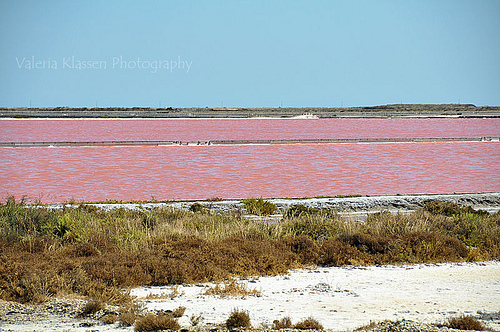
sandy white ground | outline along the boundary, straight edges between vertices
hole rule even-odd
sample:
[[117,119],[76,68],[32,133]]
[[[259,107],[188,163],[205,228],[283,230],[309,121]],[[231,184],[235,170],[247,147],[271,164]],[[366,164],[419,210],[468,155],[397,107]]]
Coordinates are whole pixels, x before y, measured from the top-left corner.
[[[385,319],[394,320],[406,319],[429,323],[442,322],[449,317],[463,313],[476,315],[478,311],[491,313],[500,311],[500,262],[483,263],[398,266],[329,268],[320,268],[292,271],[285,276],[264,277],[254,280],[243,280],[248,289],[258,289],[261,293],[260,297],[239,297],[221,298],[205,295],[206,285],[180,286],[177,290],[182,294],[172,299],[154,300],[141,300],[149,310],[172,310],[180,306],[187,307],[184,317],[179,320],[182,325],[189,326],[189,316],[194,315],[203,315],[205,323],[220,323],[226,320],[234,307],[248,311],[254,326],[262,324],[272,324],[273,320],[287,316],[291,317],[294,322],[313,315],[327,329],[342,330],[353,329],[368,323]],[[171,293],[170,287],[155,287],[133,289],[131,294],[143,298],[149,294]],[[489,326],[498,329],[500,320]]]
[[[191,315],[202,315],[204,324],[224,322],[235,307],[249,312],[253,326],[258,327],[262,324],[272,324],[273,320],[291,316],[293,323],[310,316],[316,318],[325,328],[335,330],[351,330],[374,321],[406,319],[426,323],[444,322],[447,318],[465,313],[480,318],[492,329],[500,331],[500,262],[475,263],[365,267],[337,267],[290,271],[287,275],[240,280],[249,288],[261,291],[261,297],[237,297],[221,298],[204,294],[210,284],[177,286],[179,295],[170,299],[144,299],[148,294],[172,294],[172,287],[143,287],[132,289],[131,293],[149,310],[172,310],[182,306],[186,307],[186,311],[179,321],[183,327],[189,328]],[[105,325],[95,321],[88,327],[84,326],[83,321],[59,316],[51,316],[46,319],[19,323],[0,322],[0,331],[133,331],[133,327],[123,328],[117,324]],[[494,320],[484,320],[490,313]]]

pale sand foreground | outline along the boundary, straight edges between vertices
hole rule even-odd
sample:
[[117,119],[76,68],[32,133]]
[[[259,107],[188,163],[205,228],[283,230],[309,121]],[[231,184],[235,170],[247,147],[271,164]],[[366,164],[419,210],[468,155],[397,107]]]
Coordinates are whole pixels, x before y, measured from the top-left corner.
[[[179,294],[171,299],[144,299],[149,294],[172,294],[172,287],[140,287],[130,291],[149,310],[172,310],[182,306],[186,307],[186,311],[179,321],[184,328],[190,328],[190,316],[199,315],[203,316],[203,324],[223,323],[234,308],[248,311],[254,327],[259,327],[289,315],[294,323],[304,318],[311,316],[318,320],[325,328],[335,330],[351,330],[374,321],[406,319],[426,323],[443,323],[447,318],[461,314],[471,314],[492,329],[500,331],[500,262],[398,266],[313,268],[306,270],[296,270],[282,276],[264,277],[241,281],[249,288],[261,291],[261,297],[235,297],[221,298],[205,295],[208,284],[177,286]],[[25,318],[20,322],[9,321],[6,312],[0,321],[0,330],[5,331],[131,331],[132,327],[125,329],[116,324],[105,325],[95,320],[81,320],[48,314],[33,315],[26,312]],[[27,309],[14,309],[19,312]]]
[[[187,307],[184,317],[180,319],[181,325],[189,327],[189,316],[194,315],[203,315],[205,323],[220,323],[226,320],[233,308],[237,308],[248,311],[253,325],[272,324],[273,320],[291,316],[293,323],[313,315],[326,329],[343,330],[357,328],[372,321],[406,319],[431,323],[442,322],[449,317],[463,313],[476,315],[478,311],[491,313],[500,311],[500,262],[495,262],[482,263],[368,267],[322,268],[292,271],[285,276],[264,277],[254,280],[245,280],[248,289],[255,289],[261,292],[261,297],[231,298],[221,298],[204,295],[205,285],[177,287],[181,295],[172,299],[154,300],[142,300],[148,310],[172,310],[180,306]],[[131,294],[142,298],[149,294],[171,293],[170,287],[135,288]],[[500,320],[490,326],[496,329],[500,328]]]

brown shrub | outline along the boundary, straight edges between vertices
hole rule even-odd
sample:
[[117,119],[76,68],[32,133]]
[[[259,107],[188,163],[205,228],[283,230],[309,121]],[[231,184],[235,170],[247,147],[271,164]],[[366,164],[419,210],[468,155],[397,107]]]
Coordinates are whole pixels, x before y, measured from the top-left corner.
[[121,326],[125,326],[126,327],[134,325],[135,322],[137,318],[137,316],[135,312],[135,310],[129,309],[124,311],[119,315],[118,320]]
[[90,299],[90,301],[89,299],[83,308],[82,307],[82,311],[80,314],[81,317],[84,317],[89,316],[99,311],[100,310],[104,309],[104,305],[101,300],[95,299]]
[[481,331],[486,330],[485,326],[480,322],[471,316],[461,315],[463,316],[455,317],[448,319],[444,326],[446,326],[450,328],[462,330],[477,330]]
[[250,318],[247,312],[234,309],[231,313],[230,317],[226,320],[226,327],[229,328],[235,328],[242,327],[247,328],[251,326],[250,319]]
[[207,288],[204,294],[207,295],[211,295],[223,297],[232,296],[260,296],[261,292],[254,289],[250,290],[246,287],[235,280],[231,279],[230,281],[225,281],[222,286],[218,284],[213,287]]
[[109,313],[100,318],[100,322],[101,321],[106,324],[113,324],[118,320],[118,316],[115,314]]
[[186,307],[181,306],[176,309],[172,311],[172,315],[174,318],[178,318],[183,316],[185,312],[186,308]]
[[453,261],[463,261],[468,255],[469,249],[460,241],[458,239],[436,233],[432,233],[416,232],[417,233],[404,234],[401,239],[403,248],[411,253],[412,262],[430,262]]
[[195,327],[200,325],[204,319],[202,315],[194,315],[194,314],[190,317],[190,321],[191,325]]
[[293,327],[291,319],[289,316],[285,317],[280,320],[274,320],[273,322],[272,329],[276,330],[283,329],[288,329]]
[[293,237],[289,237],[282,239],[282,243],[286,246],[285,247],[298,256],[301,263],[304,264],[311,264],[317,261],[319,254],[319,248],[318,244],[314,242],[311,238],[304,235],[300,235]]
[[476,210],[469,206],[461,206],[455,203],[450,202],[438,201],[428,201],[424,203],[424,210],[425,210],[433,214],[440,214],[448,216],[451,216],[459,214],[463,214],[467,213],[480,215],[485,216],[489,215],[489,213],[485,211],[481,210]]
[[368,254],[360,252],[358,249],[336,239],[329,239],[322,244],[320,253],[319,264],[325,266],[329,266],[358,265],[363,265],[367,264],[371,262],[371,258]]
[[366,234],[357,233],[351,235],[345,234],[339,237],[341,241],[348,244],[362,252],[366,252],[373,255],[378,254],[383,254],[387,252],[389,245],[389,238],[384,236],[377,236]]
[[179,330],[180,326],[178,322],[173,318],[163,314],[153,314],[151,313],[146,316],[138,319],[135,324],[135,331],[149,331],[170,330]]
[[306,330],[306,329],[323,330],[324,328],[317,320],[311,317],[308,318],[295,324],[294,325],[293,327],[297,329]]

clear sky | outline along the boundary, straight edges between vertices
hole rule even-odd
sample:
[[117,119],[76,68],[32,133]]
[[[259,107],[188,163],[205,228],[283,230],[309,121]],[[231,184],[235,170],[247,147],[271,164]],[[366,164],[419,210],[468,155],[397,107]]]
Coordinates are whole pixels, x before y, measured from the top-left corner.
[[50,1],[0,0],[0,106],[51,106],[94,107],[125,106],[222,107],[355,106],[399,103],[471,103],[478,105],[500,105],[500,0],[418,0],[272,1],[205,0],[193,1],[91,1]]

